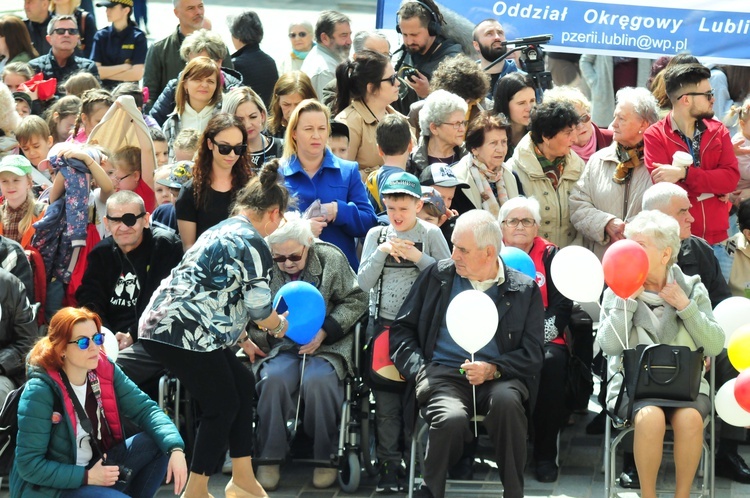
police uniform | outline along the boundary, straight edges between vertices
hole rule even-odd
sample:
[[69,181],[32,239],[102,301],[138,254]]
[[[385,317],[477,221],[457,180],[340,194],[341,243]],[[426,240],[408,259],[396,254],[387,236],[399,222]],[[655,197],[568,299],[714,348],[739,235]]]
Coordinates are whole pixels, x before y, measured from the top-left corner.
[[[92,59],[103,66],[114,66],[127,63],[133,65],[144,64],[148,48],[146,34],[130,22],[123,31],[117,31],[112,24],[99,30],[95,35],[91,55]],[[111,0],[113,1],[100,3],[96,5],[104,5],[117,3],[133,8],[132,0]],[[121,82],[116,80],[103,80],[102,83],[105,88],[111,89]]]

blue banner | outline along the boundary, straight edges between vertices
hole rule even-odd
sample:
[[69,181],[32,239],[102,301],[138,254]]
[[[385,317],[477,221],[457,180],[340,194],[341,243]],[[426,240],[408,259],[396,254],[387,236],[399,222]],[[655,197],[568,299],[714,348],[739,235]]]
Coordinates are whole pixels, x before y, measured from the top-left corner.
[[[712,2],[709,10],[705,10],[709,2],[692,1],[701,8],[678,8],[652,5],[660,1],[653,1],[648,4],[625,5],[620,2],[560,0],[546,2],[531,0],[475,0],[470,3],[460,0],[444,0],[438,4],[466,17],[473,25],[487,18],[496,19],[503,24],[508,39],[544,34],[553,34],[552,41],[544,45],[547,51],[654,58],[687,51],[707,62],[726,63],[736,65],[750,65],[750,52],[748,45],[750,30],[750,1],[722,0]],[[394,28],[400,0],[378,0],[377,27]],[[688,0],[679,3],[683,7],[690,7]]]

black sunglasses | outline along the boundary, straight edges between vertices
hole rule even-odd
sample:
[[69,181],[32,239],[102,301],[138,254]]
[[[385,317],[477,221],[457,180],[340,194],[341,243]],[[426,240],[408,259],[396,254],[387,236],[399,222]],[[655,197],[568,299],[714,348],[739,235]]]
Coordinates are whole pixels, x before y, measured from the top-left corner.
[[90,345],[90,341],[93,340],[94,344],[98,346],[102,346],[104,342],[104,336],[102,332],[96,332],[91,338],[87,337],[82,337],[76,340],[70,341],[69,340],[68,344],[77,344],[80,349],[84,351],[88,349]]
[[297,37],[303,38],[307,37],[307,32],[300,32],[298,33],[289,33],[288,36],[291,39],[293,39]]
[[240,144],[232,146],[233,145],[215,143],[218,150],[219,154],[224,155],[228,155],[232,151],[238,156],[244,155],[247,149],[247,144]]
[[136,224],[137,220],[145,216],[147,212],[143,212],[137,215],[130,213],[126,213],[121,217],[113,217],[106,214],[106,218],[111,222],[118,223],[122,223],[128,227],[132,227]]
[[274,262],[280,263],[284,263],[288,260],[293,262],[297,262],[301,260],[304,254],[304,248],[303,251],[299,254],[295,254],[287,256],[282,255],[278,256],[275,256],[272,258]]
[[398,78],[398,74],[396,73],[394,73],[394,74],[387,78],[384,78],[379,81],[384,82],[388,81],[391,85],[395,86],[395,82],[396,82]]
[[71,35],[78,35],[79,33],[79,29],[75,28],[56,28],[52,30],[53,33],[59,35],[63,35],[67,32]]

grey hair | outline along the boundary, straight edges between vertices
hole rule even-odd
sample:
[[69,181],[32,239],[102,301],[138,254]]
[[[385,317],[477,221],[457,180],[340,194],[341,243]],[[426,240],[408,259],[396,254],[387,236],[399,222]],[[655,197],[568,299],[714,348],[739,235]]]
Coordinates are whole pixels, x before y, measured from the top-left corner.
[[109,197],[106,202],[106,207],[107,211],[112,206],[119,206],[129,204],[137,204],[140,208],[141,212],[146,212],[145,204],[143,199],[139,195],[132,191],[124,190],[120,190]]
[[319,44],[322,40],[322,34],[324,33],[331,38],[338,24],[345,23],[351,23],[350,18],[344,14],[333,10],[327,10],[322,12],[321,12],[315,26],[315,38]]
[[460,111],[465,114],[468,108],[467,103],[457,95],[441,89],[433,92],[425,99],[423,107],[419,112],[419,123],[422,136],[431,136],[430,124],[434,124],[438,125],[444,123],[453,112]]
[[491,245],[495,248],[496,256],[498,256],[503,247],[502,234],[499,224],[489,211],[478,209],[473,209],[460,215],[455,225],[454,234],[463,230],[469,230],[473,233],[477,247],[481,249]]
[[517,196],[507,201],[501,206],[498,217],[498,222],[502,223],[513,210],[525,208],[529,211],[538,225],[541,224],[540,203],[533,197]]
[[47,34],[52,35],[54,28],[55,30],[55,26],[58,22],[65,21],[71,21],[75,26],[77,30],[78,24],[75,17],[73,15],[69,15],[62,15],[54,16],[49,22],[47,28]]
[[590,113],[592,108],[591,103],[581,90],[575,87],[564,85],[560,86],[554,87],[544,92],[543,97],[545,102],[558,101],[556,102],[566,101],[583,108],[586,113]]
[[303,26],[306,31],[309,35],[314,36],[314,30],[313,26],[311,22],[307,20],[302,19],[300,20],[295,20],[289,23],[288,28],[288,32],[294,26]]
[[229,28],[231,36],[244,44],[248,44],[255,43],[260,44],[263,38],[264,34],[263,26],[257,13],[253,11],[246,11],[236,16],[229,19]]
[[188,61],[191,55],[197,54],[205,50],[211,59],[216,60],[223,60],[226,52],[226,45],[219,34],[205,29],[201,29],[192,33],[185,38],[182,43],[179,50],[180,56],[184,61]]
[[306,247],[310,247],[314,242],[314,237],[311,229],[309,220],[303,219],[299,217],[299,213],[290,213],[285,214],[286,223],[283,224],[272,233],[265,238],[269,246],[278,244],[282,244],[290,240],[293,240]]
[[630,87],[624,87],[616,92],[616,104],[629,104],[633,106],[633,111],[641,118],[651,124],[656,123],[659,119],[659,110],[657,100],[650,91],[645,88],[640,87],[636,88]]
[[378,30],[372,31],[360,31],[356,33],[353,39],[352,44],[353,53],[356,54],[364,50],[366,41],[371,38],[379,38],[384,40],[390,45],[386,36],[382,31]]
[[670,258],[667,265],[670,266],[676,262],[678,257],[681,243],[680,238],[680,229],[679,224],[674,218],[656,210],[642,211],[631,220],[625,227],[625,236],[629,239],[636,235],[643,235],[649,238],[660,251],[668,247],[672,250]]
[[660,182],[649,187],[644,193],[642,199],[642,210],[657,210],[662,211],[666,209],[671,202],[673,198],[677,198],[688,199],[688,194],[684,189],[672,183],[664,182]]

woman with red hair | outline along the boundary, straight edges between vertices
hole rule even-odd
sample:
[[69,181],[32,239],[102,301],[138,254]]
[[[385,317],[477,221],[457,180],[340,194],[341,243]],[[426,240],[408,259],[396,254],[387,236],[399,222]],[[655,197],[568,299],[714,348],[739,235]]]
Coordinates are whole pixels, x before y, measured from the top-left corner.
[[[18,436],[15,463],[10,476],[10,492],[12,497],[41,496],[68,498],[118,498],[130,496],[153,497],[158,490],[166,474],[168,483],[174,478],[175,494],[180,492],[186,480],[187,472],[183,442],[175,426],[153,401],[136,386],[102,351],[103,337],[100,317],[89,310],[69,307],[62,309],[52,317],[47,336],[40,339],[31,351],[28,361],[28,381],[20,399],[18,410]],[[124,433],[124,418],[141,428],[143,432],[129,438]]]

